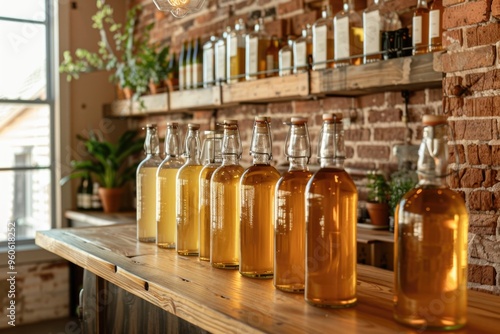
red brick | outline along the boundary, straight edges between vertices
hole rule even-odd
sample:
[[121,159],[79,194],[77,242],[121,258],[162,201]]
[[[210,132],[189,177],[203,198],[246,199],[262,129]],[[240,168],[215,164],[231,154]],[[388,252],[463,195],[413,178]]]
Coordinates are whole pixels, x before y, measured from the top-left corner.
[[500,70],[494,69],[486,72],[466,74],[465,79],[465,83],[471,92],[481,91],[495,89],[500,89]]
[[481,144],[483,145],[479,145],[479,151],[478,149],[479,159],[480,163],[486,165],[490,166],[492,163],[491,147],[489,145]]
[[379,141],[395,142],[394,141],[404,142],[407,133],[407,129],[403,127],[398,128],[392,127],[390,128],[375,128],[374,131],[374,140]]
[[496,58],[496,50],[495,46],[490,45],[467,50],[463,52],[445,53],[442,55],[443,71],[446,73],[461,71],[469,69],[488,67],[494,65]]
[[467,148],[467,158],[468,156],[467,162],[472,165],[479,165],[480,163],[478,151],[478,146],[476,145],[468,145]]
[[483,190],[477,190],[470,193],[468,198],[469,210],[485,211],[492,210],[493,208],[493,197],[491,192]]
[[448,115],[452,115],[453,116],[458,117],[463,115],[464,103],[464,99],[455,97],[445,97],[443,100],[443,113]]
[[493,0],[491,6],[491,12],[492,16],[493,16],[498,19],[499,17],[500,19],[500,0]]
[[461,87],[464,79],[460,76],[449,76],[444,78],[443,83],[442,92],[447,96],[456,96],[457,92],[455,87]]
[[419,90],[421,91],[414,91],[410,92],[409,100],[409,104],[424,104],[426,103],[425,98],[425,91],[423,90]]
[[345,141],[369,141],[370,139],[370,130],[368,129],[346,129],[344,133],[345,135],[344,134]]
[[484,181],[482,185],[484,188],[488,188],[493,187],[496,182],[497,170],[487,169],[484,172]]
[[492,166],[500,166],[500,146],[498,145],[492,145],[491,148],[491,153],[492,163],[491,161]]
[[328,97],[323,99],[323,110],[326,112],[341,109],[347,109],[351,108],[356,105],[352,98],[334,97]]
[[382,93],[377,93],[379,94],[374,94],[364,95],[358,98],[359,106],[361,108],[363,108],[377,106],[383,105],[385,100],[385,95]]
[[500,106],[500,98],[484,97],[479,97],[475,98],[465,98],[464,114],[465,116],[474,117],[478,117],[493,116],[493,107]]
[[500,39],[500,23],[496,22],[493,22],[486,25],[468,28],[466,31],[466,42],[467,47],[471,47],[483,45],[494,44]]
[[474,283],[481,283],[482,271],[482,266],[477,265],[473,264],[469,264],[467,270],[468,268],[468,281]]
[[297,36],[300,36],[302,30],[307,24],[311,24],[316,21],[319,16],[319,15],[318,11],[313,10],[303,14],[297,15],[290,18],[290,22],[291,28],[290,26],[291,33],[292,33]]
[[371,110],[369,111],[368,120],[369,123],[392,122],[399,122],[401,121],[402,111],[399,109],[386,109],[382,110]]
[[298,100],[293,102],[294,109],[294,113],[296,114],[300,114],[316,112],[320,112],[322,109],[322,104],[321,100],[312,100],[302,101]]
[[437,88],[435,89],[428,89],[427,92],[427,103],[437,102],[441,102],[443,98],[443,92],[442,88]]
[[486,285],[496,285],[496,269],[492,266],[484,266],[482,269],[481,284]]
[[459,5],[451,7],[446,8],[443,14],[443,29],[448,30],[446,29],[457,27],[466,26],[488,21],[490,17],[490,0],[481,0],[479,1],[469,2]]
[[450,124],[453,128],[457,140],[465,139],[466,140],[493,140],[493,135],[492,120],[486,119],[471,119],[469,120],[459,120],[450,122]]
[[391,151],[389,147],[388,146],[376,145],[361,145],[359,146],[358,147],[358,156],[361,158],[378,160],[382,161],[387,160],[389,159],[391,155]]
[[449,154],[449,158],[448,162],[449,164],[453,164],[457,163],[456,157],[458,154],[458,163],[460,164],[464,164],[465,162],[465,157],[464,146],[462,145],[449,145],[448,150]]
[[279,103],[271,103],[269,104],[267,109],[269,113],[273,115],[276,114],[282,114],[286,115],[291,114],[293,110],[293,106],[292,102],[281,102]]
[[286,15],[286,14],[301,10],[304,8],[304,1],[302,0],[292,0],[287,2],[279,4],[278,3],[277,9],[277,13],[279,16]]
[[482,171],[478,169],[468,168],[467,168],[462,176],[460,180],[460,183],[461,187],[468,188],[479,188],[484,180],[484,176]]
[[443,36],[442,40],[443,46],[446,49],[450,51],[454,50],[458,50],[462,47],[463,43],[462,30],[460,29],[457,29],[453,30],[448,30],[443,32]]

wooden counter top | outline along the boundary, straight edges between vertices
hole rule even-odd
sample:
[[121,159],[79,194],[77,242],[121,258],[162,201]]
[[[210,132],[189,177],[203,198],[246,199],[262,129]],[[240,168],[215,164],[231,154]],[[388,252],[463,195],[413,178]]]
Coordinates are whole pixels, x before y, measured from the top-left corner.
[[[308,305],[300,294],[292,294],[279,291],[274,288],[271,280],[259,280],[242,277],[237,271],[212,268],[208,262],[201,262],[195,257],[184,257],[176,255],[175,251],[160,249],[153,244],[140,243],[136,241],[136,226],[132,224],[71,229],[60,229],[38,232],[36,238],[38,245],[92,272],[110,282],[210,332],[295,333],[408,333],[417,332],[400,325],[392,319],[392,272],[358,264],[358,303],[354,308],[336,310],[319,308]],[[468,326],[457,333],[495,333],[500,326],[500,297],[469,290]]]

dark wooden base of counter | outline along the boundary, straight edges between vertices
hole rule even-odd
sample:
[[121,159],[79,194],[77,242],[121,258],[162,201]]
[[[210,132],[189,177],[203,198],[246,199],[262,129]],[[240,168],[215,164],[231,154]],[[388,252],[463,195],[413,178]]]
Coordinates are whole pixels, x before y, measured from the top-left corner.
[[[354,308],[336,310],[313,307],[305,303],[302,295],[285,293],[274,289],[271,280],[260,280],[244,278],[236,271],[215,269],[205,262],[201,262],[196,258],[178,256],[175,251],[159,249],[156,245],[136,242],[136,225],[121,225],[89,228],[54,230],[37,233],[36,244],[90,271],[107,281],[207,331],[213,332],[292,333],[366,333],[413,332],[392,319],[392,272],[368,266],[358,265],[358,303]],[[500,297],[469,290],[468,326],[459,333],[496,333],[500,325],[500,315],[498,311]]]

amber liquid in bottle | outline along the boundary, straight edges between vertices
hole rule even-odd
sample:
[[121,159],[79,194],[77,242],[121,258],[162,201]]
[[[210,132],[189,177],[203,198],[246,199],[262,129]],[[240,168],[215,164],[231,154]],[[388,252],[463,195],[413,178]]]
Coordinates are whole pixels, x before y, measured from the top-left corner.
[[157,178],[158,193],[157,200],[157,247],[174,249],[176,246],[176,178],[179,168],[173,168],[163,169],[159,168]]
[[418,6],[414,12],[413,21],[413,29],[412,38],[414,50],[413,49],[413,54],[422,54],[428,52],[429,44],[429,10],[427,6],[427,2],[424,0],[419,0]]
[[245,77],[245,25],[242,19],[239,19],[238,23],[235,25],[235,29],[228,35],[227,40],[228,50],[227,54],[228,58],[228,74],[227,83],[234,83],[240,81],[244,81]]
[[212,175],[219,166],[214,164],[210,164],[203,167],[200,173],[200,216],[200,251],[199,256],[201,261],[210,261],[210,224],[211,220],[210,209],[210,200],[211,194],[210,190],[211,180]]
[[150,242],[154,243],[156,240],[156,179],[157,167],[144,167],[139,170],[137,174],[137,183],[138,187],[137,202],[137,219],[138,224],[137,228],[138,240],[142,242]]
[[266,78],[266,51],[270,43],[270,39],[265,32],[262,19],[259,19],[259,23],[255,27],[255,31],[246,35],[245,62],[245,80],[251,80]]
[[334,43],[335,63],[335,67],[340,67],[348,65],[360,65],[362,61],[363,45],[363,29],[361,16],[354,10],[354,4],[352,0],[344,0],[344,9],[335,15],[334,22]]
[[312,41],[313,55],[313,70],[319,70],[334,66],[333,60],[334,58],[334,43],[333,20],[329,6],[324,6],[322,13],[322,18],[318,19],[314,24],[312,30],[313,37]]
[[442,4],[442,0],[434,0],[431,5],[429,11],[429,52],[434,52],[443,50],[442,42],[443,28],[443,13],[444,9]]

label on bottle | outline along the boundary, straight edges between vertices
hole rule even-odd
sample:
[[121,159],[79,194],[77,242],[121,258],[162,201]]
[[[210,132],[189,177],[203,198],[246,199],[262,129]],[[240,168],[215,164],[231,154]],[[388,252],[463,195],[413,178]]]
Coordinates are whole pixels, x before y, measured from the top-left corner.
[[225,81],[226,79],[226,59],[225,44],[221,43],[217,45],[216,53],[215,55],[216,61],[216,65],[215,72],[216,80],[220,80]]
[[247,55],[246,70],[247,75],[254,76],[255,74],[258,70],[258,39],[257,37],[253,37],[248,39]]
[[431,39],[440,37],[440,11],[439,9],[437,10],[433,10],[429,12],[429,38]]
[[269,75],[271,75],[273,70],[274,70],[274,59],[273,55],[267,55],[266,58],[266,71],[267,71]]
[[348,58],[350,56],[349,37],[349,21],[348,17],[343,17],[345,18],[335,19],[334,24],[334,31],[335,35],[334,40],[334,48],[335,60]]
[[90,194],[86,193],[82,194],[82,208],[87,210],[92,208],[92,194]]
[[232,36],[230,39],[229,44],[230,53],[230,57],[234,57],[237,55],[238,43],[237,38],[236,36]]
[[290,50],[286,50],[281,52],[280,51],[279,64],[279,70],[280,68],[279,75],[281,76],[290,75],[292,72],[292,54]]
[[327,26],[322,26],[318,27],[315,27],[313,37],[313,59],[315,63],[315,69],[322,69],[326,68],[327,52]]
[[192,65],[192,84],[193,88],[198,88],[202,86],[202,82],[203,72],[202,64],[196,63]]
[[363,14],[364,22],[364,38],[363,42],[364,46],[364,54],[368,54],[377,53],[381,51],[380,33],[381,29],[380,23],[380,14],[378,10],[377,10],[366,13]]
[[179,69],[179,89],[182,90],[186,88],[185,77],[185,68],[184,66],[180,66]]
[[187,89],[191,89],[192,87],[192,65],[190,64],[186,64],[185,69],[185,88]]
[[307,46],[305,41],[303,41],[294,44],[294,55],[293,60],[294,58],[294,64],[295,68],[305,67],[307,64]]
[[422,17],[420,16],[415,16],[413,17],[412,36],[413,46],[422,43]]
[[204,87],[208,86],[213,85],[214,77],[214,69],[213,65],[214,59],[214,55],[213,48],[208,48],[210,49],[205,49],[203,53],[203,77]]

